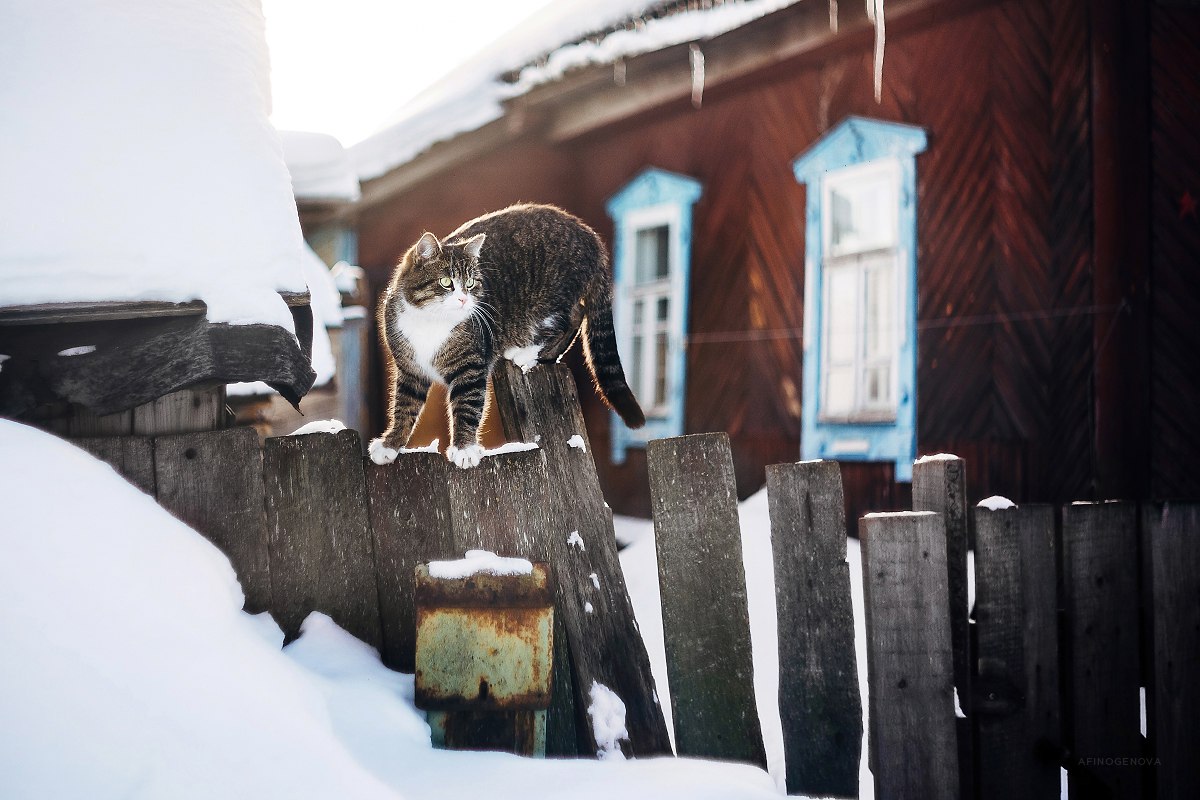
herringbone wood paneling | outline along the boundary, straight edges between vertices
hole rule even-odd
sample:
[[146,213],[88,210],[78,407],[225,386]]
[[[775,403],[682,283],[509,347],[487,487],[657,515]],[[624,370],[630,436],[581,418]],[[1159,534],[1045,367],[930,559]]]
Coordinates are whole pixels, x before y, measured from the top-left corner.
[[1200,43],[1200,10],[1153,8],[1151,26],[1153,218],[1152,371],[1152,492],[1157,498],[1200,498],[1200,472],[1194,467],[1200,452],[1200,425],[1196,424],[1200,401],[1200,236]]

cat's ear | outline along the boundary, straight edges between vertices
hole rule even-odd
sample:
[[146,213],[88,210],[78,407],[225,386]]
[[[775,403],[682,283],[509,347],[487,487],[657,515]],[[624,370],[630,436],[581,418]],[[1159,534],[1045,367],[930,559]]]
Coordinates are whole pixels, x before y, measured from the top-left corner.
[[434,234],[425,232],[415,246],[415,253],[418,259],[423,260],[428,260],[441,253],[441,246]]
[[477,260],[479,256],[486,237],[486,233],[480,233],[463,242],[464,251],[470,259]]

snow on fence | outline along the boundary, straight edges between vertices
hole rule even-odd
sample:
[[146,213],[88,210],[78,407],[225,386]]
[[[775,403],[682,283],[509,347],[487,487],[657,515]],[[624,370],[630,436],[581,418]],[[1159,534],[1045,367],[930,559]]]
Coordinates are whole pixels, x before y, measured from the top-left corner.
[[[860,521],[868,648],[869,739],[876,797],[1051,798],[1060,793],[1060,766],[1075,797],[1192,799],[1200,792],[1200,504],[1100,503],[1017,507],[997,501],[970,508],[960,459],[924,459],[914,470],[914,512],[869,515]],[[436,453],[409,453],[382,467],[363,459],[355,431],[268,439],[264,446],[250,429],[79,440],[228,553],[246,590],[248,611],[271,610],[291,636],[308,611],[321,610],[382,652],[389,666],[413,670],[415,565],[479,548],[550,563],[556,611],[554,692],[547,718],[547,755],[597,754],[599,738],[633,756],[670,752],[665,723],[620,568],[611,526],[590,453],[569,443],[585,431],[571,375],[559,366],[529,373],[506,367],[495,376],[499,412],[510,440],[540,441],[537,449],[485,459],[476,470],[458,471]],[[668,664],[679,753],[763,763],[763,747],[750,674],[749,630],[728,438],[707,434],[654,442],[649,450]],[[840,471],[832,462],[773,465],[768,476],[779,632],[780,696],[789,792],[820,796],[856,796],[861,725]],[[626,711],[626,740],[593,730],[589,713],[597,685],[621,699]],[[974,532],[976,603],[969,616],[967,543]]]

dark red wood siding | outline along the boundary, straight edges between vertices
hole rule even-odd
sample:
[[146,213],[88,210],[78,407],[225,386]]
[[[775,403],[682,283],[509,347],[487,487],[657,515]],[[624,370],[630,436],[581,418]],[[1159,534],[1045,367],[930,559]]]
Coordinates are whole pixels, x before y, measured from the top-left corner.
[[[361,243],[365,265],[391,264],[425,226],[444,232],[479,212],[519,200],[560,202],[612,241],[613,229],[604,202],[648,166],[698,178],[704,193],[695,208],[685,430],[730,432],[740,496],[760,488],[766,464],[799,458],[805,190],[793,180],[791,161],[850,113],[918,125],[929,132],[929,151],[917,157],[919,268],[918,448],[921,453],[949,451],[967,458],[972,496],[1000,493],[1018,500],[1059,501],[1092,496],[1097,473],[1093,395],[1093,345],[1099,310],[1093,300],[1093,220],[1090,5],[1082,0],[967,4],[888,33],[882,102],[873,100],[870,41],[866,38],[776,66],[763,75],[707,90],[701,110],[681,101],[557,147],[519,145],[477,163],[463,165],[365,217]],[[607,464],[609,416],[589,389],[581,392],[606,494],[618,513],[649,513],[645,457],[635,450],[622,467]],[[891,464],[848,464],[845,471],[850,519],[862,512],[908,506],[909,487],[895,484]],[[1173,83],[1160,80],[1162,125],[1164,168],[1178,172],[1179,148],[1194,147],[1195,127],[1179,124],[1171,97],[1193,98],[1195,80],[1172,68]],[[1178,280],[1194,280],[1195,241],[1155,228],[1158,250],[1192,254]],[[1195,60],[1194,32],[1174,29],[1157,33]],[[1159,429],[1175,433],[1183,418],[1167,400],[1156,406]],[[1155,351],[1169,360],[1200,345],[1185,336]],[[1195,456],[1198,442],[1183,433],[1181,447]],[[1172,386],[1179,376],[1160,371],[1161,380]],[[1196,317],[1172,316],[1180,326]]]

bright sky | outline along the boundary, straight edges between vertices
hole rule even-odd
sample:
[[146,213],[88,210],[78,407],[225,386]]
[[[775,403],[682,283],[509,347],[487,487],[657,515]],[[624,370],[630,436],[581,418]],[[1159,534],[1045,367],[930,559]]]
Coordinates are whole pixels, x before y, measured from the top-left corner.
[[317,131],[333,134],[348,147],[387,125],[404,103],[552,0],[262,0],[272,64],[273,122],[281,129]]

